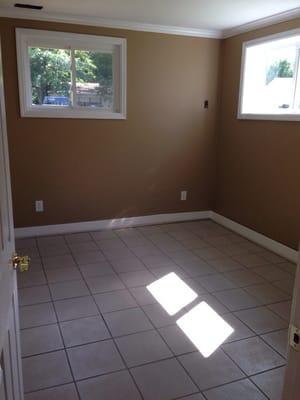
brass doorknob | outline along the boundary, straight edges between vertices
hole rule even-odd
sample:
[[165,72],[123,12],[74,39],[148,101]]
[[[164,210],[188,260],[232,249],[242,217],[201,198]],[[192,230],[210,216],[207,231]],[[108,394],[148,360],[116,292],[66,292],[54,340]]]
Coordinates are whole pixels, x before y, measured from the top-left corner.
[[15,254],[12,258],[11,261],[12,261],[12,265],[15,270],[19,269],[20,272],[27,272],[29,268],[30,258],[29,256],[19,256]]

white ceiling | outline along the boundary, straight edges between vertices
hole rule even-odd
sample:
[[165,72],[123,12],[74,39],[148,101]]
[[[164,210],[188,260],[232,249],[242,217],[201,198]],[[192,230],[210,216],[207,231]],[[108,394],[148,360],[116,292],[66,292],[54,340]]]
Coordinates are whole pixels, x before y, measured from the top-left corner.
[[16,2],[43,5],[44,11],[29,11],[36,19],[39,15],[48,14],[59,15],[61,18],[71,16],[81,18],[89,17],[130,22],[144,24],[165,25],[163,26],[183,27],[191,29],[214,30],[223,31],[283,12],[297,8],[300,16],[300,0],[0,0],[0,11],[7,11],[7,13],[20,13],[20,10],[16,10],[12,5]]

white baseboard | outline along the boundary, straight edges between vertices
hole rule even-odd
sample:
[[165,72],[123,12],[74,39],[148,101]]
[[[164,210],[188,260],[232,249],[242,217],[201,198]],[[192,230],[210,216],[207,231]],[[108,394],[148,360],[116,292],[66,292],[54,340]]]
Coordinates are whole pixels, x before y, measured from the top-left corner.
[[193,212],[172,213],[133,217],[122,218],[93,221],[42,226],[35,226],[15,229],[15,237],[20,238],[33,237],[81,232],[110,229],[114,229],[139,226],[144,225],[150,225],[177,222],[205,219],[210,219],[250,240],[275,253],[295,263],[298,261],[298,252],[288,247],[259,233],[221,215],[212,211],[195,211]]
[[71,233],[92,231],[110,229],[115,229],[145,225],[161,224],[166,223],[179,222],[203,219],[208,219],[212,216],[210,211],[196,211],[192,212],[170,213],[144,216],[121,218],[111,219],[74,223],[40,226],[27,227],[15,229],[15,237],[18,238],[34,237],[50,235],[64,234]]
[[211,214],[211,219],[216,222],[250,240],[271,251],[297,264],[298,258],[298,252],[293,249],[267,237],[257,232],[219,214],[212,211]]

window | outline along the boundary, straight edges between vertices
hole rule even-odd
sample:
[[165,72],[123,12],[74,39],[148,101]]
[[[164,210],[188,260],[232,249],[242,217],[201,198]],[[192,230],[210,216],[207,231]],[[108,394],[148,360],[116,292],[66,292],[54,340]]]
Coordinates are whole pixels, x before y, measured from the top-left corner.
[[238,117],[242,119],[260,119],[283,120],[300,120],[300,65],[299,61],[300,55],[300,29],[282,34],[269,36],[269,37],[244,43],[243,50],[240,92],[239,109]]
[[25,29],[16,29],[21,117],[70,118],[93,118],[122,119],[126,118],[126,40],[117,38],[45,31]]

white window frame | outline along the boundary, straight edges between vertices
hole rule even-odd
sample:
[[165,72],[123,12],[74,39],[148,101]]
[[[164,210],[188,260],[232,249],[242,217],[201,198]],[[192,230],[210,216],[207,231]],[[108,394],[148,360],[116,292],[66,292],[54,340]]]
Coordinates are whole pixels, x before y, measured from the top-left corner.
[[[21,117],[42,118],[75,118],[98,119],[126,119],[126,39],[122,38],[60,32],[30,29],[22,29],[18,28],[16,31],[16,40],[18,69],[20,108]],[[72,50],[78,49],[96,51],[110,51],[115,46],[120,46],[118,75],[114,77],[115,84],[118,86],[118,97],[116,100],[119,108],[117,112],[111,111],[107,111],[93,107],[76,106],[72,105],[64,107],[60,106],[32,105],[32,93],[31,84],[30,63],[28,51],[28,47],[44,47]]]
[[[270,114],[244,113],[242,111],[242,102],[244,93],[244,84],[246,60],[246,54],[247,48],[251,47],[255,45],[261,44],[294,36],[300,35],[300,29],[296,29],[283,32],[244,42],[242,46],[242,58],[241,62],[240,83],[238,105],[238,110],[237,117],[238,119],[247,120],[247,119],[254,120],[295,121],[300,121],[300,108],[298,113],[292,112],[286,112]],[[300,97],[300,92],[299,83],[295,83],[296,86],[295,97]],[[296,70],[299,66],[300,52],[300,48],[298,48],[298,52],[296,64]],[[296,81],[300,80],[300,69],[296,77]]]

